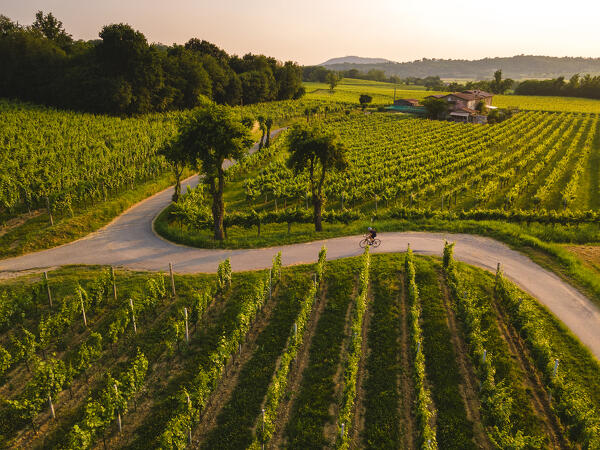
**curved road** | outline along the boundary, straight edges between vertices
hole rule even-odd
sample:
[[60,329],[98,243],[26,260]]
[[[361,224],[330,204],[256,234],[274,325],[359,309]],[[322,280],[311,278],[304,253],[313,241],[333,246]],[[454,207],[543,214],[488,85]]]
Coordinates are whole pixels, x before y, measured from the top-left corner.
[[[343,237],[321,241],[260,249],[225,250],[197,249],[174,244],[161,239],[153,232],[152,221],[169,204],[172,190],[167,189],[135,205],[102,229],[80,240],[55,248],[0,261],[0,279],[6,277],[12,273],[29,269],[75,264],[97,264],[118,266],[136,270],[167,271],[169,261],[174,264],[175,271],[182,273],[205,272],[215,272],[220,261],[231,257],[232,268],[237,271],[259,269],[269,267],[275,254],[281,250],[284,265],[314,262],[322,245],[327,245],[328,258],[332,259],[359,255],[362,251],[358,246],[359,236]],[[499,261],[502,265],[505,275],[544,304],[600,359],[600,309],[575,289],[555,275],[539,266],[522,254],[493,239],[463,234],[407,232],[403,233],[380,233],[382,244],[378,249],[372,249],[373,253],[405,251],[409,243],[415,253],[430,255],[441,255],[445,240],[456,242],[455,255],[456,259],[494,272]],[[199,178],[195,175],[184,182],[184,186],[197,184]]]

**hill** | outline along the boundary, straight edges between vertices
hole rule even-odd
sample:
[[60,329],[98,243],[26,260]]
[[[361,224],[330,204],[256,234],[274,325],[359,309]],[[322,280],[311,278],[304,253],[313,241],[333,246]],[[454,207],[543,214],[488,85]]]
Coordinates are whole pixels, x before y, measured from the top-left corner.
[[[464,79],[488,79],[495,70],[502,69],[505,77],[516,79],[533,78],[550,78],[562,76],[569,77],[576,73],[600,74],[600,58],[568,57],[557,57],[526,55],[519,55],[510,57],[487,58],[475,60],[425,59],[401,63],[388,61],[378,62],[367,62],[368,58],[360,58],[352,57],[331,59],[321,65],[326,65],[328,69],[341,71],[355,69],[365,72],[372,69],[383,70],[387,76],[414,77],[439,76],[443,78]],[[362,62],[340,61],[348,58],[355,58]]]
[[381,64],[392,63],[394,62],[383,58],[369,58],[354,56],[347,56],[343,57],[333,58],[319,65],[326,66],[338,64]]

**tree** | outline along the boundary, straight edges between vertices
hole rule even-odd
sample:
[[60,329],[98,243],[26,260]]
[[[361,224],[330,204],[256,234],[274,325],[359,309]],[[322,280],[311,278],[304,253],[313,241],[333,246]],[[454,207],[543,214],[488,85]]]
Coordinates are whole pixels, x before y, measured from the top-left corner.
[[448,109],[448,104],[443,100],[435,98],[427,98],[422,101],[422,103],[426,108],[428,113],[428,117],[432,119],[440,119],[444,116]]
[[314,212],[315,231],[322,231],[322,210],[325,200],[322,190],[327,170],[344,170],[348,164],[344,154],[346,150],[335,134],[327,134],[317,126],[312,127],[299,125],[295,125],[289,135],[289,145],[291,154],[287,165],[297,173],[308,169]]
[[271,130],[273,123],[273,119],[269,117],[265,120],[266,134],[266,138],[265,147],[270,147],[270,136]]
[[494,74],[494,79],[490,83],[490,88],[494,94],[504,94],[507,90],[511,88],[514,83],[513,79],[508,79],[502,80],[502,70],[497,70]]
[[72,44],[73,40],[71,35],[66,32],[61,21],[55,18],[51,12],[45,15],[44,15],[43,11],[39,11],[35,15],[36,19],[32,25],[32,29],[41,33],[44,37],[57,43],[60,47],[64,48]]
[[372,97],[366,94],[362,94],[359,98],[359,102],[361,106],[363,111],[365,110],[369,103],[370,104],[372,101]]
[[334,72],[328,72],[326,80],[330,87],[330,90],[333,91],[339,82],[340,78],[338,74]]
[[180,146],[187,155],[187,159],[198,167],[205,176],[203,180],[207,186],[213,199],[212,210],[214,225],[214,239],[219,240],[224,240],[223,218],[224,220],[225,207],[223,198],[225,185],[225,173],[223,164],[226,159],[241,159],[252,142],[249,130],[234,116],[232,111],[227,107],[210,103],[195,112],[181,126],[174,145]]
[[266,127],[265,126],[265,118],[262,116],[258,116],[257,119],[261,133],[261,137],[259,143],[259,150],[263,148],[265,136]]
[[172,140],[174,141],[167,142],[164,147],[160,150],[160,154],[162,154],[169,163],[173,171],[176,181],[172,198],[172,202],[177,203],[181,195],[181,177],[186,166],[189,162],[188,155],[185,150],[185,149],[178,145],[177,140]]

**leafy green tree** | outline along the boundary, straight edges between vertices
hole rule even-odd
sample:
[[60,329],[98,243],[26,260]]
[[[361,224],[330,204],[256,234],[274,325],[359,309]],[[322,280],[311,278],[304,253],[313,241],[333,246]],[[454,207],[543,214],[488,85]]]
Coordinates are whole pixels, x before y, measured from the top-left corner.
[[289,135],[290,158],[287,165],[297,173],[308,170],[314,211],[314,222],[316,231],[322,231],[322,210],[325,200],[322,190],[327,172],[331,170],[344,170],[348,165],[345,155],[346,149],[334,134],[327,134],[317,126],[312,127],[296,125],[292,129]]
[[490,83],[490,88],[493,93],[498,94],[503,94],[513,86],[514,82],[512,79],[502,79],[502,70],[497,70],[494,74],[494,79]]
[[182,124],[174,144],[182,148],[188,156],[188,160],[198,166],[205,176],[203,180],[206,184],[213,199],[212,210],[214,225],[214,238],[219,241],[224,239],[223,221],[225,212],[225,207],[223,198],[225,186],[225,172],[222,164],[228,159],[241,159],[252,142],[249,131],[234,115],[229,108],[213,104],[208,104],[191,115],[187,121]]
[[174,192],[172,198],[172,202],[177,203],[181,195],[181,179],[184,171],[189,162],[188,155],[185,150],[185,149],[178,145],[176,141],[171,141],[166,143],[160,152],[169,163],[173,171],[175,178],[175,183]]
[[71,35],[66,32],[61,21],[55,18],[51,12],[45,15],[42,11],[38,11],[35,16],[36,19],[32,25],[32,29],[41,33],[44,37],[57,43],[60,47],[64,48],[72,44],[73,40]]
[[425,107],[427,109],[428,117],[432,119],[441,119],[445,115],[448,110],[448,103],[441,99],[431,98],[426,98],[421,102]]
[[369,104],[372,102],[372,98],[371,96],[366,94],[362,94],[359,98],[359,102],[363,111],[367,108],[368,104]]
[[340,81],[340,78],[338,74],[334,72],[329,72],[326,79],[327,83],[329,86],[331,91],[333,91]]

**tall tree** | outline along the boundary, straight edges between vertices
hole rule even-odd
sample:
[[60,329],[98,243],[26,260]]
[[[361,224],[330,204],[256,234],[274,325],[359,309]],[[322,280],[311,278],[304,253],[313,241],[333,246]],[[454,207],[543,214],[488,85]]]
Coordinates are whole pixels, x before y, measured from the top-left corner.
[[214,227],[214,238],[219,241],[224,239],[223,223],[225,208],[223,197],[225,186],[225,172],[222,164],[228,159],[241,159],[252,142],[248,128],[237,118],[229,108],[210,103],[194,112],[185,123],[181,125],[178,135],[173,145],[179,146],[187,156],[188,160],[193,162],[204,175],[204,180],[213,199],[212,208]]
[[511,88],[514,83],[513,79],[502,79],[502,70],[496,70],[494,74],[494,79],[490,83],[490,88],[494,94],[504,94],[507,90]]
[[46,38],[55,42],[60,46],[64,48],[73,42],[72,36],[66,32],[61,21],[57,20],[51,12],[45,15],[42,11],[38,11],[35,16],[36,18],[31,28],[41,33]]
[[333,91],[339,82],[340,78],[338,74],[334,72],[328,72],[326,80],[330,87],[330,90]]
[[345,155],[346,149],[335,134],[329,134],[325,132],[318,126],[295,125],[289,135],[290,158],[287,165],[297,173],[308,170],[314,213],[315,231],[322,231],[322,209],[326,200],[322,190],[327,172],[331,170],[344,170],[348,165]]
[[271,130],[273,123],[273,119],[269,117],[265,121],[266,132],[266,136],[265,147],[270,147],[270,138]]
[[167,142],[160,152],[168,161],[173,171],[176,181],[172,198],[172,201],[177,203],[181,195],[181,179],[184,170],[189,161],[189,156],[184,148],[180,146],[177,140]]
[[266,127],[265,126],[265,118],[262,116],[258,116],[257,119],[261,133],[261,137],[259,143],[259,150],[263,148],[264,144]]

